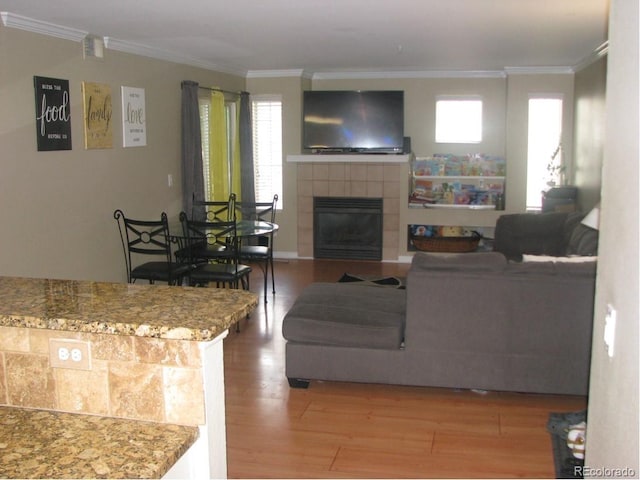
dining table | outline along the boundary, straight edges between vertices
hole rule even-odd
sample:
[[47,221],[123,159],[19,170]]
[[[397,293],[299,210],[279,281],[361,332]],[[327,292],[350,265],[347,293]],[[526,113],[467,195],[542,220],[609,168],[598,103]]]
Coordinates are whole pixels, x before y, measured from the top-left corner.
[[[236,236],[240,241],[244,238],[260,236],[276,233],[279,229],[279,225],[271,222],[254,220],[238,220],[236,223]],[[179,245],[186,240],[186,236],[183,230],[183,225],[177,220],[169,223],[169,234],[171,242]]]
[[[249,238],[275,234],[279,229],[279,225],[275,223],[259,220],[243,220],[236,221],[236,237],[238,240],[238,248],[242,244],[243,240],[248,240]],[[179,252],[184,251],[188,244],[189,240],[180,221],[175,221],[169,222],[169,236],[171,243],[176,246],[174,253],[176,257],[181,256]]]

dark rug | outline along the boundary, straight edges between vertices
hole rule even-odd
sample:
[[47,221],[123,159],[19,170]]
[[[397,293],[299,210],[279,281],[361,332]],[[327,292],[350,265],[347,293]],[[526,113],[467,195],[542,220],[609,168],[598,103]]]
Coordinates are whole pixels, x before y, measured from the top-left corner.
[[343,283],[348,283],[359,282],[373,286],[379,286],[396,288],[401,289],[405,288],[405,277],[382,277],[362,275],[355,275],[347,273],[344,273],[338,282]]
[[582,472],[582,468],[575,468],[584,466],[584,460],[575,458],[567,445],[567,436],[570,426],[575,425],[586,420],[586,410],[582,411],[563,413],[550,413],[547,425],[547,430],[551,436],[556,478],[561,479],[567,479],[584,478]]

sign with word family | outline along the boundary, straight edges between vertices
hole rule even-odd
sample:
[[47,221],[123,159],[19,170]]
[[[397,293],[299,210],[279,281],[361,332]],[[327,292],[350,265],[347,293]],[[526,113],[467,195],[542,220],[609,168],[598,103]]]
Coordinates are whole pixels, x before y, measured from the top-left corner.
[[71,136],[71,117],[69,87],[69,81],[65,80],[34,76],[35,101],[36,105],[37,147],[38,151],[72,150]]
[[113,139],[112,120],[112,104],[111,89],[109,85],[87,82],[82,82],[82,88],[84,111],[84,122],[85,144],[85,149],[112,148]]
[[123,132],[123,147],[146,146],[146,122],[145,99],[145,90],[141,88],[121,86],[122,100]]

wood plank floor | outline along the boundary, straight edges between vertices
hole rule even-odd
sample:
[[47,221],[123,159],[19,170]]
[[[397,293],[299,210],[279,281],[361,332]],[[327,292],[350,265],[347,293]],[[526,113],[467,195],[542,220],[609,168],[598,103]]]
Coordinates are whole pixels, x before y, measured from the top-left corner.
[[303,287],[315,281],[335,281],[344,273],[359,274],[406,275],[407,264],[321,260],[276,261],[276,296],[269,291],[267,305],[262,302],[262,280],[259,268],[255,267],[251,279],[253,291],[260,294],[260,304],[250,319],[242,322],[240,332],[231,331],[224,344],[225,354],[228,478],[555,478],[550,438],[545,428],[549,412],[565,412],[586,408],[586,399],[582,397],[554,396],[491,392],[481,393],[446,389],[314,381],[307,390],[289,388],[284,372],[284,340],[281,333],[282,318]]

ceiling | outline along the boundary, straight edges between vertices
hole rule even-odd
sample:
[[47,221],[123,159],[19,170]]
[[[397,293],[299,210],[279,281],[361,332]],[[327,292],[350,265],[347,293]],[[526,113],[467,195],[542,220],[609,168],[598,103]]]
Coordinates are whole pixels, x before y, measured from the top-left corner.
[[167,58],[224,72],[246,75],[262,71],[299,70],[310,75],[322,72],[463,72],[574,67],[586,59],[607,41],[608,0],[208,0],[110,0],[98,2],[83,0],[0,0],[0,11],[106,38],[107,49],[113,49]]

